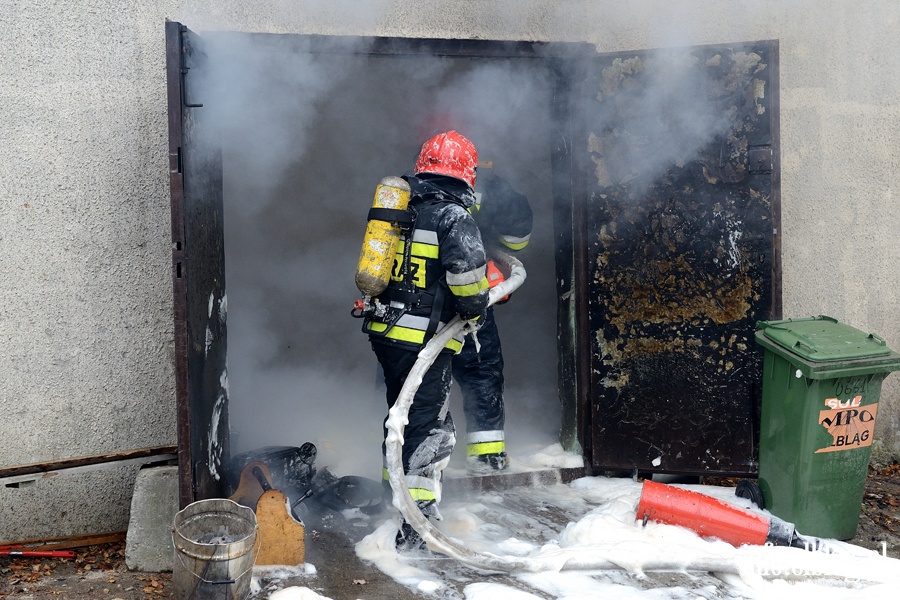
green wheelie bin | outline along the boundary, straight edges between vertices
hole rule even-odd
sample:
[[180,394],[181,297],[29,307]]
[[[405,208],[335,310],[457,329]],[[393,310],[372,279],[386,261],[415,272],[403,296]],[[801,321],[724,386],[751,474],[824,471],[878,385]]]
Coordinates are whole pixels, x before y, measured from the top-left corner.
[[758,322],[754,339],[764,350],[758,480],[764,508],[776,516],[795,525],[798,532],[807,535],[844,540],[855,537],[860,514],[883,378],[900,367],[900,354],[890,350],[882,338],[856,329],[827,316]]

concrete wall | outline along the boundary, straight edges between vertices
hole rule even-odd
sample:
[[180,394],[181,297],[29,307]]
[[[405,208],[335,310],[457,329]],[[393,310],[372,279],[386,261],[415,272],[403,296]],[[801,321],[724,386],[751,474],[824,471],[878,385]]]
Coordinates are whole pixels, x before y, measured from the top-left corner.
[[[260,3],[151,1],[127,4],[105,0],[49,2],[7,0],[0,12],[0,338],[0,467],[175,442],[164,34],[165,19],[179,20],[198,32],[211,29],[271,32],[592,42],[605,51],[766,39],[780,39],[784,314],[792,318],[824,313],[883,336],[893,349],[900,349],[900,324],[896,315],[900,246],[893,241],[900,224],[897,174],[900,170],[900,42],[900,4],[890,0],[850,3],[839,0],[653,1],[441,0],[274,1]],[[17,489],[0,487],[0,541],[125,529],[135,469],[116,468],[40,481]],[[874,450],[878,461],[900,458],[900,375],[885,381]]]

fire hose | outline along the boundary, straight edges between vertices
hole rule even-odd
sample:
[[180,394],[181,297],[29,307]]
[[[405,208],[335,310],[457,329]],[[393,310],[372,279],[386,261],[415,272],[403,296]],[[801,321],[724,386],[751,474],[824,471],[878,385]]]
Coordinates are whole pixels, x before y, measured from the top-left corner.
[[[402,458],[403,432],[408,420],[408,414],[416,392],[421,384],[424,375],[450,340],[470,325],[457,315],[427,343],[419,353],[418,359],[410,371],[392,408],[387,419],[386,458],[389,480],[393,493],[393,504],[410,525],[417,531],[431,548],[470,566],[490,571],[505,572],[528,570],[526,562],[521,559],[478,553],[458,545],[433,526],[417,507],[410,494],[405,480]],[[510,274],[504,281],[490,289],[488,306],[491,306],[520,287],[527,275],[521,262],[507,255],[495,257],[509,268]]]
[[[459,544],[438,530],[419,509],[409,492],[402,463],[403,430],[408,422],[408,413],[424,375],[450,340],[457,334],[471,326],[457,315],[422,348],[387,418],[386,457],[389,482],[393,492],[393,504],[404,518],[422,537],[431,550],[445,555],[466,565],[483,571],[501,573],[558,571],[567,570],[603,570],[628,568],[607,558],[587,555],[583,552],[567,552],[563,549],[540,557],[506,556],[474,551]],[[758,565],[749,565],[733,556],[713,555],[688,558],[681,556],[657,557],[640,566],[643,571],[691,571],[722,573],[742,576],[751,571],[759,574]],[[520,287],[526,277],[526,272],[521,262],[507,254],[496,257],[510,269],[508,279],[490,289],[488,307]],[[820,571],[815,575],[822,576],[821,569],[825,567],[828,575],[842,577],[859,577],[859,571],[854,569],[853,561],[844,556],[839,559],[816,563]],[[871,580],[876,581],[896,581],[896,559],[883,558],[888,562]],[[814,575],[812,571],[792,574],[797,578],[809,577]]]

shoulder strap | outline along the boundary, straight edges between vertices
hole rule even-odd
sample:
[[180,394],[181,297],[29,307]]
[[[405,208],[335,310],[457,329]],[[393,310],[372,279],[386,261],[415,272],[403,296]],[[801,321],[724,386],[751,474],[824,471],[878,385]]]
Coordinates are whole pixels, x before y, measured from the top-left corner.
[[367,220],[378,220],[397,223],[402,228],[410,226],[414,221],[415,217],[415,213],[408,209],[404,210],[384,208],[377,208],[373,207],[368,211]]
[[435,282],[432,287],[437,287],[434,291],[434,298],[430,315],[424,338],[424,342],[428,343],[435,334],[437,330],[443,310],[444,301],[446,293],[446,286],[443,276],[439,281]]

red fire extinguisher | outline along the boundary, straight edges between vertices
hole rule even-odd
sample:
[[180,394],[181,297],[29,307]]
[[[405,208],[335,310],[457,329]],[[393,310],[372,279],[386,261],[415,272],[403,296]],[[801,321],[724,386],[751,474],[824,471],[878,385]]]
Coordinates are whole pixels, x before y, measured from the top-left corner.
[[[502,268],[502,265],[493,260],[488,260],[486,264],[486,275],[490,288],[493,288],[506,280],[506,274]],[[510,299],[508,294],[499,300],[494,304],[501,304],[506,302]]]
[[704,537],[721,539],[737,547],[743,545],[763,545],[788,546],[815,550],[825,545],[825,540],[799,534],[793,525],[776,517],[748,511],[702,494],[645,479],[642,488],[642,492],[636,512],[636,520],[644,522],[652,521],[685,527]]

